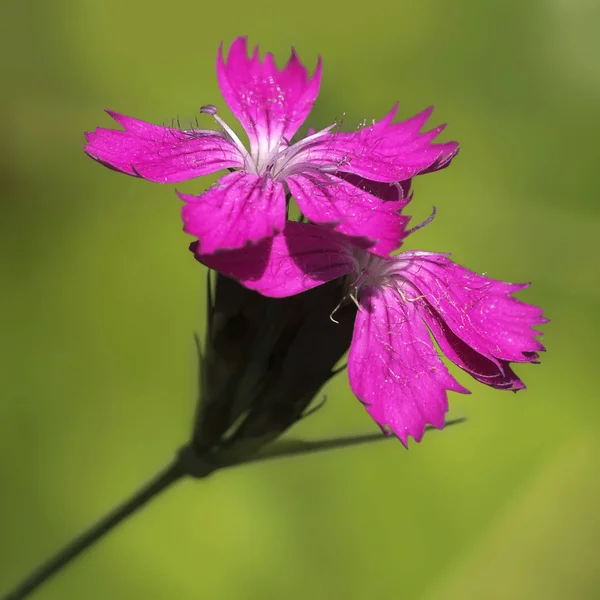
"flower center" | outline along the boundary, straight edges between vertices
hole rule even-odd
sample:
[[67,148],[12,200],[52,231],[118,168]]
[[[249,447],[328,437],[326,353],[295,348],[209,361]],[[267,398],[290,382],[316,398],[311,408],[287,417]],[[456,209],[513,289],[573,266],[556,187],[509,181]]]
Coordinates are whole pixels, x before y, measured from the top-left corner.
[[310,149],[321,142],[321,139],[328,134],[335,125],[332,125],[324,129],[298,141],[292,145],[286,144],[281,150],[281,141],[274,150],[270,158],[266,163],[266,168],[270,173],[274,180],[282,180],[298,172],[315,171],[328,173],[333,172],[338,170],[338,165],[310,161]]
[[356,261],[354,271],[349,277],[348,285],[353,290],[358,291],[363,287],[395,286],[394,275],[392,271],[393,259],[386,259],[372,254],[365,250],[357,248],[353,248],[353,253]]
[[355,260],[354,272],[348,275],[346,281],[346,292],[345,299],[350,298],[358,305],[358,300],[361,288],[390,288],[395,291],[403,302],[413,302],[421,298],[419,291],[410,280],[405,277],[402,272],[408,265],[408,261],[399,257],[384,258],[373,255],[365,250],[354,248],[353,252]]
[[[332,173],[338,170],[340,165],[321,162],[314,162],[310,160],[310,150],[316,145],[320,144],[322,138],[328,134],[335,125],[334,124],[291,145],[288,140],[282,137],[272,147],[271,151],[264,157],[259,155],[262,153],[250,154],[240,139],[235,133],[217,114],[218,108],[213,105],[205,105],[200,108],[200,112],[211,116],[215,119],[224,132],[237,147],[244,161],[244,170],[249,173],[268,176],[275,181],[282,181],[286,178],[296,173],[309,171],[325,173]],[[263,144],[259,144],[259,148],[264,148],[270,145],[268,140]]]

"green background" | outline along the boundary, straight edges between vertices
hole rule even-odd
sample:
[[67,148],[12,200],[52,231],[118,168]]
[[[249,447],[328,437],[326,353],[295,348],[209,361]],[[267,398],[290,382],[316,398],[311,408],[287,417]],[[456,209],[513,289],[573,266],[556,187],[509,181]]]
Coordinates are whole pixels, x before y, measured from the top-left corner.
[[[320,53],[325,61],[322,92],[308,123],[322,128],[343,115],[345,128],[384,115],[397,99],[403,119],[435,103],[431,124],[450,123],[443,139],[459,139],[463,150],[450,169],[418,179],[412,215],[422,221],[435,203],[439,213],[433,224],[411,238],[409,248],[452,252],[456,261],[496,278],[534,283],[520,298],[543,306],[552,322],[544,328],[547,349],[541,364],[517,367],[529,390],[516,394],[490,390],[459,373],[472,396],[451,395],[451,417],[468,416],[468,423],[430,434],[407,451],[396,441],[220,472],[207,482],[184,482],[169,491],[39,591],[39,600],[306,598],[532,599],[595,598],[600,596],[597,339],[600,280],[596,258],[600,234],[599,5],[591,0],[408,2],[373,0],[357,5],[308,0],[300,3],[89,0],[11,1],[2,3],[1,235],[0,564],[0,595],[71,537],[135,489],[169,459],[189,430],[195,394],[192,331],[203,331],[204,271],[189,255],[173,188],[111,173],[83,155],[83,131],[112,123],[102,110],[107,107],[152,122],[193,119],[201,104],[214,103],[226,117],[213,66],[218,44],[244,34],[283,63],[292,44],[311,68]],[[341,375],[327,389],[327,407],[291,432],[307,439],[377,430]],[[199,192],[213,180],[208,178],[179,185],[183,191]]]

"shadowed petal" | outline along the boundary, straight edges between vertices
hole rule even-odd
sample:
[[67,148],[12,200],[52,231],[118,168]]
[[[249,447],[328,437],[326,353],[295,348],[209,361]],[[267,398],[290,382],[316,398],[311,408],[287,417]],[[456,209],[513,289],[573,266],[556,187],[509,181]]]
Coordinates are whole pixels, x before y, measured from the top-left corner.
[[306,218],[313,222],[328,226],[348,237],[353,244],[380,256],[387,257],[398,248],[406,235],[405,228],[410,218],[399,213],[405,203],[401,201],[396,202],[384,201],[342,179],[332,175],[313,172],[309,173],[292,175],[286,181],[293,196]]
[[226,251],[210,255],[202,255],[195,244],[190,247],[198,260],[209,267],[237,280],[245,286],[266,296],[281,298],[297,294],[349,273],[353,269],[354,259],[350,247],[340,236],[326,229],[315,225],[288,221],[283,232],[254,246],[237,250]]
[[382,182],[374,181],[349,173],[339,172],[335,174],[340,178],[365,191],[385,201],[389,201],[404,202],[402,208],[408,204],[411,199],[411,187],[412,179],[398,182]]
[[463,393],[470,393],[452,377],[438,356],[428,331],[412,302],[403,302],[395,290],[388,288],[364,288],[361,292],[360,304],[362,308],[358,311],[348,363],[349,380],[353,391],[364,404],[371,417],[385,430],[391,430],[407,447],[409,435],[420,442],[427,423],[439,429],[444,426],[445,413],[448,409],[447,390]]
[[548,322],[543,316],[541,308],[517,300],[510,295],[524,288],[529,284],[512,284],[485,277],[454,263],[445,255],[422,252],[405,252],[397,257],[400,262],[407,261],[401,275],[409,280],[425,298],[452,332],[475,351],[500,366],[500,361],[519,362],[536,362],[538,351],[543,351],[544,347],[536,337],[539,333],[531,327]]
[[210,190],[198,196],[178,194],[186,203],[182,210],[182,216],[186,232],[199,238],[201,254],[211,254],[220,250],[240,248],[260,241],[283,229],[286,217],[286,206],[283,186],[267,178],[236,171],[223,177]]
[[85,149],[89,156],[108,167],[126,174],[161,183],[174,183],[197,177],[231,167],[244,167],[243,159],[237,147],[219,132],[208,130],[182,130],[155,125],[116,113],[107,111],[125,130],[116,130],[100,128],[86,134],[87,143]]
[[224,60],[221,46],[217,60],[217,75],[220,88],[225,100],[246,131],[250,141],[252,155],[258,164],[263,164],[273,148],[277,146],[282,137],[289,141],[307,117],[319,92],[321,76],[321,60],[319,59],[314,75],[310,78],[305,67],[301,63],[294,50],[287,64],[281,71],[277,68],[272,54],[267,53],[261,62],[257,47],[249,59],[247,53],[247,38],[239,37],[231,45],[226,61]]
[[384,182],[405,181],[417,175],[441,169],[447,166],[458,151],[458,145],[455,141],[433,145],[432,141],[446,126],[440,126],[421,135],[420,131],[432,112],[432,107],[403,122],[391,123],[397,110],[397,104],[386,117],[370,126],[362,128],[354,132],[339,132],[320,137],[303,151],[302,159],[317,164],[336,165],[340,171],[352,173],[373,181]]

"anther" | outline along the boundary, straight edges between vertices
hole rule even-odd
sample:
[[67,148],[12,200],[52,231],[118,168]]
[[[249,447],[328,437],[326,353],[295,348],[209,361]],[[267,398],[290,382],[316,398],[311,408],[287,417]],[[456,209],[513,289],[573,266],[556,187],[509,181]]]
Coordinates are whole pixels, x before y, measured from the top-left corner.
[[205,114],[211,115],[213,116],[217,114],[218,110],[216,106],[212,105],[208,104],[210,105],[204,105],[200,107],[200,113]]
[[217,114],[218,110],[216,106],[209,104],[200,107],[200,113],[212,116],[219,125],[220,125],[224,132],[237,147],[244,160],[245,167],[248,172],[255,174],[257,172],[255,164],[247,150],[239,138],[234,132]]
[[334,173],[338,171],[338,166],[336,165],[317,165],[316,167],[318,171],[325,173]]

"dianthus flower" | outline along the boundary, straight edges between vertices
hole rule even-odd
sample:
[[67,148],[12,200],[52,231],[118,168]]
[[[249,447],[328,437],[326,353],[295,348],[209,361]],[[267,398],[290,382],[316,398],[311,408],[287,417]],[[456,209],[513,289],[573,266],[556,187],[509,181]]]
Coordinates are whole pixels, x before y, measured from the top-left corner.
[[480,275],[452,262],[446,254],[421,251],[406,251],[390,258],[379,257],[354,246],[338,234],[313,224],[288,222],[283,232],[274,237],[272,244],[261,243],[250,249],[231,251],[211,256],[202,255],[196,243],[191,248],[199,260],[267,296],[284,297],[299,293],[339,277],[345,277],[346,298],[354,300],[358,306],[348,363],[349,384],[371,416],[385,432],[392,432],[407,446],[409,436],[420,442],[427,424],[442,429],[448,408],[447,391],[469,393],[449,372],[436,351],[431,334],[444,354],[476,380],[494,388],[517,391],[526,387],[511,368],[510,363],[535,363],[544,349],[532,327],[546,322],[540,308],[521,302],[510,295],[529,285],[505,283]]
[[431,113],[430,108],[405,121],[393,123],[397,105],[381,120],[352,132],[336,132],[333,125],[291,143],[292,138],[305,121],[318,95],[322,71],[320,58],[311,78],[294,51],[283,69],[278,69],[270,52],[261,62],[257,47],[248,59],[246,38],[236,38],[225,61],[220,47],[216,66],[218,82],[225,101],[249,137],[249,150],[218,114],[215,105],[205,105],[199,111],[215,119],[220,130],[184,129],[154,125],[107,110],[124,130],[99,128],[87,134],[86,152],[98,162],[123,173],[161,183],[178,182],[226,169],[233,171],[220,178],[214,186],[199,196],[179,194],[186,203],[182,212],[185,231],[198,238],[203,255],[254,244],[283,230],[286,221],[287,201],[293,196],[304,215],[311,222],[325,225],[348,237],[353,243],[385,257],[398,246],[404,220],[398,210],[408,194],[411,177],[446,167],[459,149],[456,142],[431,143],[445,126],[420,134]]

